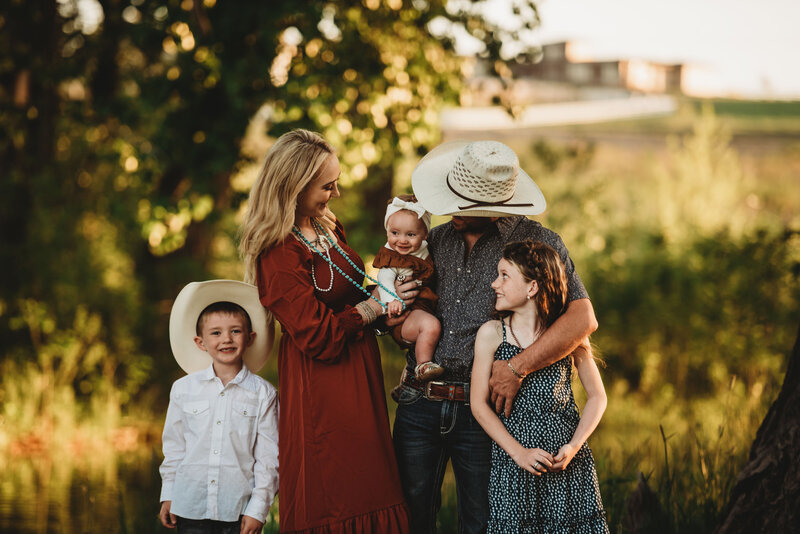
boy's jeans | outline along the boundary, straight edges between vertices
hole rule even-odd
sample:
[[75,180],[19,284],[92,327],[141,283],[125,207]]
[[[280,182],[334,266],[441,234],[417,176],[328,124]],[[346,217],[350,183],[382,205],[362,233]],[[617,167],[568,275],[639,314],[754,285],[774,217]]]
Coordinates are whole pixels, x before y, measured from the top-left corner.
[[428,400],[417,390],[407,388],[400,395],[394,426],[394,442],[404,494],[411,513],[411,531],[416,534],[430,534],[436,532],[436,516],[441,506],[441,487],[448,460],[452,460],[456,483],[458,510],[458,530],[460,534],[485,532],[488,520],[488,491],[491,457],[491,440],[474,418],[468,405],[462,402]]
[[199,520],[177,517],[177,534],[239,534],[241,529],[241,520],[233,522],[226,522],[207,519]]

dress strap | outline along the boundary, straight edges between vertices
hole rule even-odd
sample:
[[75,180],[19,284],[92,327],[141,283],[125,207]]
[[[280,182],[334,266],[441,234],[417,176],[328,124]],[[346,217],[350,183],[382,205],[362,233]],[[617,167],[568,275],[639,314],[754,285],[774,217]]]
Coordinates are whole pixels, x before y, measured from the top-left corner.
[[506,329],[505,322],[505,318],[501,318],[502,331],[503,337],[503,341],[504,343],[507,342],[506,335]]

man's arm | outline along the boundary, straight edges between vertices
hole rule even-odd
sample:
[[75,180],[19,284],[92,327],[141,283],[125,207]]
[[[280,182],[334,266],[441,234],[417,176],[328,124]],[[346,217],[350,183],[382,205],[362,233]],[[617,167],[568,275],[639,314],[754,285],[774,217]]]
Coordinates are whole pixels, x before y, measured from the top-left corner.
[[[529,347],[509,360],[512,367],[523,377],[532,372],[545,367],[561,359],[569,354],[587,337],[597,329],[598,325],[590,299],[584,298],[570,302],[565,313],[561,316]],[[521,385],[521,379],[513,373],[506,362],[495,361],[492,367],[492,372],[489,384],[492,401],[498,414],[505,410],[506,417],[510,416],[513,400]]]

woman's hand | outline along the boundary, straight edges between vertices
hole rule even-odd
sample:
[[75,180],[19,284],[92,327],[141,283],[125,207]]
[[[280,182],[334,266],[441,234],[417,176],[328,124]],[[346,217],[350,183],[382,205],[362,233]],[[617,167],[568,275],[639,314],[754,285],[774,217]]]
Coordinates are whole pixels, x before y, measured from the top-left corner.
[[263,525],[264,523],[252,517],[243,514],[240,531],[240,534],[261,534]]
[[368,298],[363,301],[358,303],[354,306],[361,316],[364,324],[367,325],[371,324],[379,317],[385,313],[385,306],[373,298]]
[[552,471],[561,471],[565,470],[579,449],[579,447],[569,441],[568,443],[561,447],[554,458],[554,462],[552,466]]
[[541,449],[537,448],[527,449],[523,448],[517,453],[511,457],[518,466],[538,476],[550,470],[553,464],[553,458],[551,454]]
[[175,528],[177,524],[177,519],[175,515],[170,512],[171,508],[171,501],[167,500],[162,502],[160,511],[159,513],[159,517],[163,526],[167,528]]

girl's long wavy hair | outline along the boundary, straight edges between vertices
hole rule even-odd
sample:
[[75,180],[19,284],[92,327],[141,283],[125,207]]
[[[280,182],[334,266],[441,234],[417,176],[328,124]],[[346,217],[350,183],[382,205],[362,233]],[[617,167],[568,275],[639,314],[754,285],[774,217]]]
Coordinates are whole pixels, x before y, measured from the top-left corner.
[[[539,290],[533,298],[536,307],[538,322],[536,337],[540,336],[566,310],[567,304],[567,281],[563,263],[554,249],[544,243],[530,240],[508,243],[503,249],[503,258],[519,270],[526,282],[537,281]],[[511,315],[511,311],[504,311],[493,314],[497,319]]]
[[[333,147],[318,134],[307,130],[297,129],[280,136],[268,151],[257,179],[252,187],[240,233],[239,251],[245,267],[245,283],[256,284],[259,256],[265,251],[281,243],[291,232],[294,222],[298,198],[305,188],[318,176],[320,169],[328,157],[335,153]],[[331,231],[334,227],[336,218],[330,209],[320,222]]]

